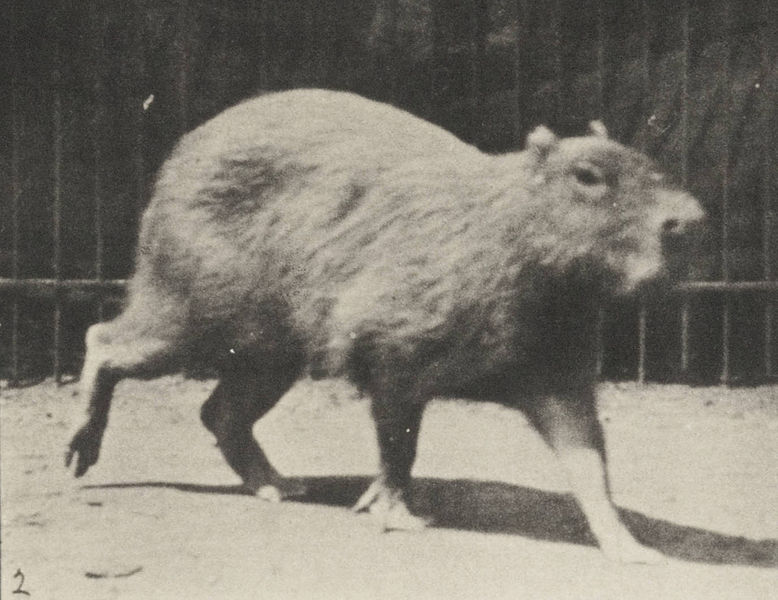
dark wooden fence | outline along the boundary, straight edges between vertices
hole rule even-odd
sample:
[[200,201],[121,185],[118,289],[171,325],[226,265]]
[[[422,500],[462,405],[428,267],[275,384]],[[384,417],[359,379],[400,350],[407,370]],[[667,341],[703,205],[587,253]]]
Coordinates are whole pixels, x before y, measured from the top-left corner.
[[773,378],[778,370],[776,344],[778,169],[778,10],[772,0],[733,1],[563,0],[274,0],[205,2],[200,0],[127,0],[123,2],[17,2],[3,11],[0,153],[0,379],[20,382],[52,373],[58,378],[78,371],[83,353],[83,334],[88,324],[116,313],[132,261],[137,226],[153,174],[178,136],[231,104],[258,91],[306,86],[346,89],[395,104],[439,124],[489,152],[518,148],[529,129],[542,122],[564,135],[583,132],[589,119],[603,118],[613,136],[652,155],[703,201],[712,224],[688,281],[660,306],[637,300],[608,308],[602,312],[600,370],[605,378],[749,382]]

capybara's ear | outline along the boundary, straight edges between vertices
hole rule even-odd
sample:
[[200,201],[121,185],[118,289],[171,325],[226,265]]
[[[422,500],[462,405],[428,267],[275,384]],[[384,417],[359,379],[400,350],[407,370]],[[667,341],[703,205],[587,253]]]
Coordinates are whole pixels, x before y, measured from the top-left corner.
[[602,121],[598,120],[594,120],[589,122],[589,131],[591,135],[605,139],[609,138],[607,129]]
[[540,125],[527,135],[527,149],[535,153],[540,157],[545,157],[556,144],[558,140],[557,136],[546,126]]

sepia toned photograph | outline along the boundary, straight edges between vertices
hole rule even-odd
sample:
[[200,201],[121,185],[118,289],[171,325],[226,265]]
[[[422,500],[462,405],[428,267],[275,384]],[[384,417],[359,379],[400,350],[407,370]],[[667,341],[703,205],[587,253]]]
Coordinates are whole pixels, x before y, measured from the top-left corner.
[[0,599],[288,599],[767,600],[778,597],[778,8],[773,0],[105,0],[9,0],[0,15]]

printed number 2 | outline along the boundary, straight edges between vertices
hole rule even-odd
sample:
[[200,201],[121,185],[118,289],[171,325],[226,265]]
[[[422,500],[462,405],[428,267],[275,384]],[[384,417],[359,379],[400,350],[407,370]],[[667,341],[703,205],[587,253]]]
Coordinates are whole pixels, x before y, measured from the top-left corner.
[[13,577],[16,578],[20,578],[18,586],[13,592],[15,594],[22,594],[28,596],[31,594],[27,591],[22,589],[25,579],[24,575],[21,570],[22,569],[17,569],[17,570]]

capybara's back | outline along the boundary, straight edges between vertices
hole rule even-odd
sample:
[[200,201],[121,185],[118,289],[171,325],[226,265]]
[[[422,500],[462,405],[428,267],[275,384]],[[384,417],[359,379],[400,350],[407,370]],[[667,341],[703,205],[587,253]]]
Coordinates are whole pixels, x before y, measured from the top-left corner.
[[632,561],[655,557],[630,537],[610,505],[602,471],[602,441],[593,401],[594,324],[599,305],[611,295],[627,293],[663,273],[663,237],[676,234],[702,214],[695,199],[669,185],[649,159],[609,139],[598,122],[585,137],[560,139],[543,126],[533,131],[523,152],[489,156],[435,126],[392,107],[343,92],[298,90],[260,96],[230,109],[183,137],[160,171],[140,232],[136,267],[124,313],[115,321],[90,328],[82,380],[90,402],[90,420],[74,437],[67,460],[78,454],[77,476],[96,462],[113,386],[123,376],[149,377],[176,370],[211,369],[220,381],[202,411],[203,422],[215,434],[226,459],[248,488],[275,497],[295,492],[272,467],[251,434],[251,427],[302,374],[345,376],[371,396],[382,461],[381,475],[357,505],[375,511],[386,528],[416,527],[422,522],[409,514],[404,500],[423,406],[432,395],[457,395],[495,400],[522,408],[559,453],[594,531],[605,552]]
[[[435,261],[430,235],[458,245],[456,228],[448,232],[450,217],[476,199],[489,158],[441,129],[388,106],[345,93],[301,90],[252,99],[228,110],[183,138],[162,168],[142,224],[136,270],[130,289],[130,307],[148,305],[163,327],[185,337],[191,360],[223,355],[231,349],[266,346],[302,345],[308,355],[325,358],[327,346],[354,333],[359,324],[333,323],[333,311],[356,310],[366,299],[365,278],[382,276],[377,272],[404,266],[395,262],[400,253],[420,253],[420,260]],[[406,265],[406,272],[393,275],[417,277],[420,266]]]

